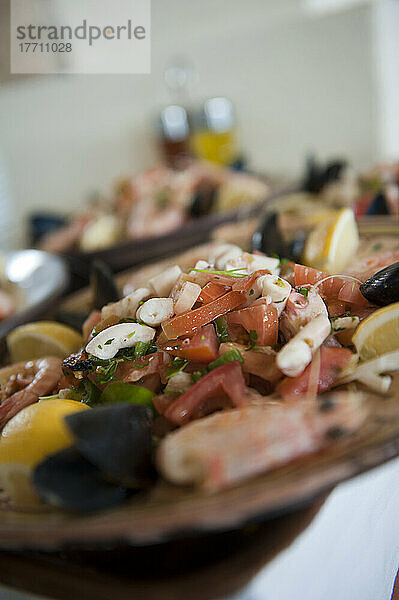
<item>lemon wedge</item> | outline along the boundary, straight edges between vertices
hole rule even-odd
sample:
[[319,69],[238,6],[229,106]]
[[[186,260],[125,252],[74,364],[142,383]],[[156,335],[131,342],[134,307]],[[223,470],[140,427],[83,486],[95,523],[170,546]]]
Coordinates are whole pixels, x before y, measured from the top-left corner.
[[18,362],[41,358],[45,356],[55,356],[60,358],[64,358],[69,354],[78,350],[82,346],[83,342],[82,336],[77,332],[71,328],[65,325],[48,321],[40,321],[23,325],[13,330],[7,337],[7,342],[8,348],[12,362]]
[[5,490],[14,506],[21,508],[39,508],[42,503],[31,485],[30,478],[32,471],[36,465],[49,455],[58,451],[72,444],[73,439],[63,420],[66,415],[88,409],[88,405],[69,399],[52,399],[33,404],[25,408],[15,415],[4,427],[0,439],[0,485]]
[[355,254],[359,243],[359,235],[353,211],[348,208],[343,208],[335,213],[332,217],[328,218],[315,227],[308,236],[305,245],[302,258],[303,263],[309,266],[326,271],[330,273],[338,273],[353,260]]
[[352,338],[352,341],[361,359],[366,360],[374,358],[395,350],[399,350],[399,302],[387,306],[378,310],[373,313],[362,322],[356,330]]

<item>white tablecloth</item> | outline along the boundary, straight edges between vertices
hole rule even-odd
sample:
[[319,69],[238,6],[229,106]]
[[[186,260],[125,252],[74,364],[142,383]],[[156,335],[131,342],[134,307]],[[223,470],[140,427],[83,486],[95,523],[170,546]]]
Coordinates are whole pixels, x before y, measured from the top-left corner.
[[242,596],[247,600],[389,600],[399,564],[399,459],[395,459],[377,469],[339,486],[331,495],[307,530],[285,551],[281,554],[260,573]]

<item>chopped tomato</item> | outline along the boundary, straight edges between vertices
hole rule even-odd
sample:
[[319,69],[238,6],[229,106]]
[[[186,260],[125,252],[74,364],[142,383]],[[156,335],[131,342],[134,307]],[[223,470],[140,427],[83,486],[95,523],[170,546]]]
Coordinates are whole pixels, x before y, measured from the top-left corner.
[[214,282],[215,281],[210,281],[203,287],[200,295],[198,301],[204,303],[202,304],[207,304],[212,301],[220,297],[229,291],[230,291],[231,287],[229,286]]
[[362,294],[359,288],[359,283],[354,281],[346,280],[342,285],[339,291],[338,295],[338,299],[344,302],[354,304],[358,306],[365,306],[369,304],[366,298]]
[[149,375],[159,373],[163,380],[166,373],[167,366],[171,359],[165,352],[159,351],[152,354],[140,357],[134,360],[121,362],[118,366],[116,372],[116,378],[120,381],[128,383],[129,382],[135,382]]
[[184,358],[195,363],[208,363],[218,358],[219,354],[219,343],[213,325],[209,324],[199,329],[199,331],[191,338],[186,338],[183,340],[178,340],[173,344],[168,344],[164,346],[164,349],[172,355]]
[[173,404],[176,399],[176,394],[172,393],[166,393],[153,396],[152,401],[156,409],[159,414],[163,415],[167,408]]
[[250,275],[241,278],[233,284],[232,289],[235,290],[249,291],[254,288],[257,279],[261,276],[271,273],[270,270],[264,269],[262,270],[258,270]]
[[[320,348],[320,366],[319,379],[317,389],[317,393],[321,393],[329,389],[336,381],[343,368],[347,365],[352,355],[351,351],[345,348],[330,347],[324,346]],[[310,381],[310,377],[312,365],[310,363],[301,374],[295,377],[285,377],[277,386],[276,390],[283,398],[296,398],[306,395]]]
[[337,276],[332,277],[326,272],[302,265],[296,263],[294,268],[295,286],[314,285],[323,279],[329,277],[329,279],[318,286],[317,289],[320,294],[328,300],[337,298],[339,290],[342,285],[342,280]]
[[227,315],[229,325],[241,325],[247,332],[254,331],[257,333],[256,344],[263,346],[273,346],[277,343],[278,333],[278,313],[276,308],[273,304],[257,303],[243,309],[234,311]]
[[308,285],[314,285],[323,279],[328,277],[328,279],[316,287],[321,296],[322,295],[328,305],[329,312],[330,316],[336,316],[345,312],[345,303],[363,306],[367,305],[368,303],[359,290],[359,283],[344,276],[337,275],[332,277],[325,272],[302,265],[295,264],[295,286]]
[[191,310],[186,313],[174,317],[162,323],[162,329],[168,339],[172,339],[184,336],[188,336],[194,333],[201,327],[208,324],[216,318],[225,314],[229,311],[239,307],[245,303],[247,299],[245,293],[238,291],[231,291],[217,299],[197,309]]
[[238,407],[243,406],[249,403],[249,399],[245,382],[240,363],[237,361],[232,361],[214,369],[202,378],[186,392],[176,399],[174,403],[165,410],[164,415],[168,420],[176,425],[182,425],[188,422],[192,418],[194,414],[200,410],[201,405],[211,397],[222,393],[230,398],[231,402],[234,407]]
[[240,352],[243,359],[243,363],[242,368],[245,373],[249,373],[257,376],[267,381],[272,382],[279,380],[282,376],[276,364],[276,352],[269,348],[264,348],[257,350],[248,350],[247,346],[236,343],[229,342],[221,344],[219,351],[220,355],[232,350],[235,349]]

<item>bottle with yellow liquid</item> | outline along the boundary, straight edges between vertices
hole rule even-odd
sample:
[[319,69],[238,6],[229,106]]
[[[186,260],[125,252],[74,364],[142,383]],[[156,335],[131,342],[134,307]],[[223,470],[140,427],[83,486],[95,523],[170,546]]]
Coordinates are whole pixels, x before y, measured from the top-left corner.
[[201,158],[223,165],[231,165],[235,163],[239,156],[239,151],[235,126],[233,108],[231,101],[224,97],[215,97],[207,100],[204,104],[203,111],[197,116],[194,128],[190,141],[191,151],[196,157]]

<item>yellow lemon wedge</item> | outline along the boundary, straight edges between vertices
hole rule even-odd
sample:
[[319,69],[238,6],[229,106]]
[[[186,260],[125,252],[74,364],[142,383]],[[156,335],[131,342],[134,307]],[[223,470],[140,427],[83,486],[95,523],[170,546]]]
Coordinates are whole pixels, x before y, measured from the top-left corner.
[[88,409],[88,405],[69,399],[53,399],[40,401],[25,408],[15,415],[3,428],[0,439],[0,485],[6,492],[14,506],[20,508],[39,508],[42,503],[31,485],[30,478],[32,471],[36,465],[48,456],[72,444],[73,439],[64,422],[64,417],[73,413]]
[[328,218],[315,227],[308,236],[305,244],[302,259],[303,263],[309,266],[326,271],[330,273],[338,273],[352,261],[357,250],[359,242],[359,235],[353,211],[348,208],[343,208],[335,213],[332,217]]
[[39,321],[19,326],[10,333],[7,337],[7,344],[12,362],[18,362],[41,358],[45,356],[55,356],[60,358],[64,358],[68,355],[79,350],[83,343],[82,336],[73,329],[65,325],[48,321]]
[[352,341],[361,359],[366,360],[371,359],[395,350],[399,350],[399,302],[377,310],[360,323],[353,336]]

